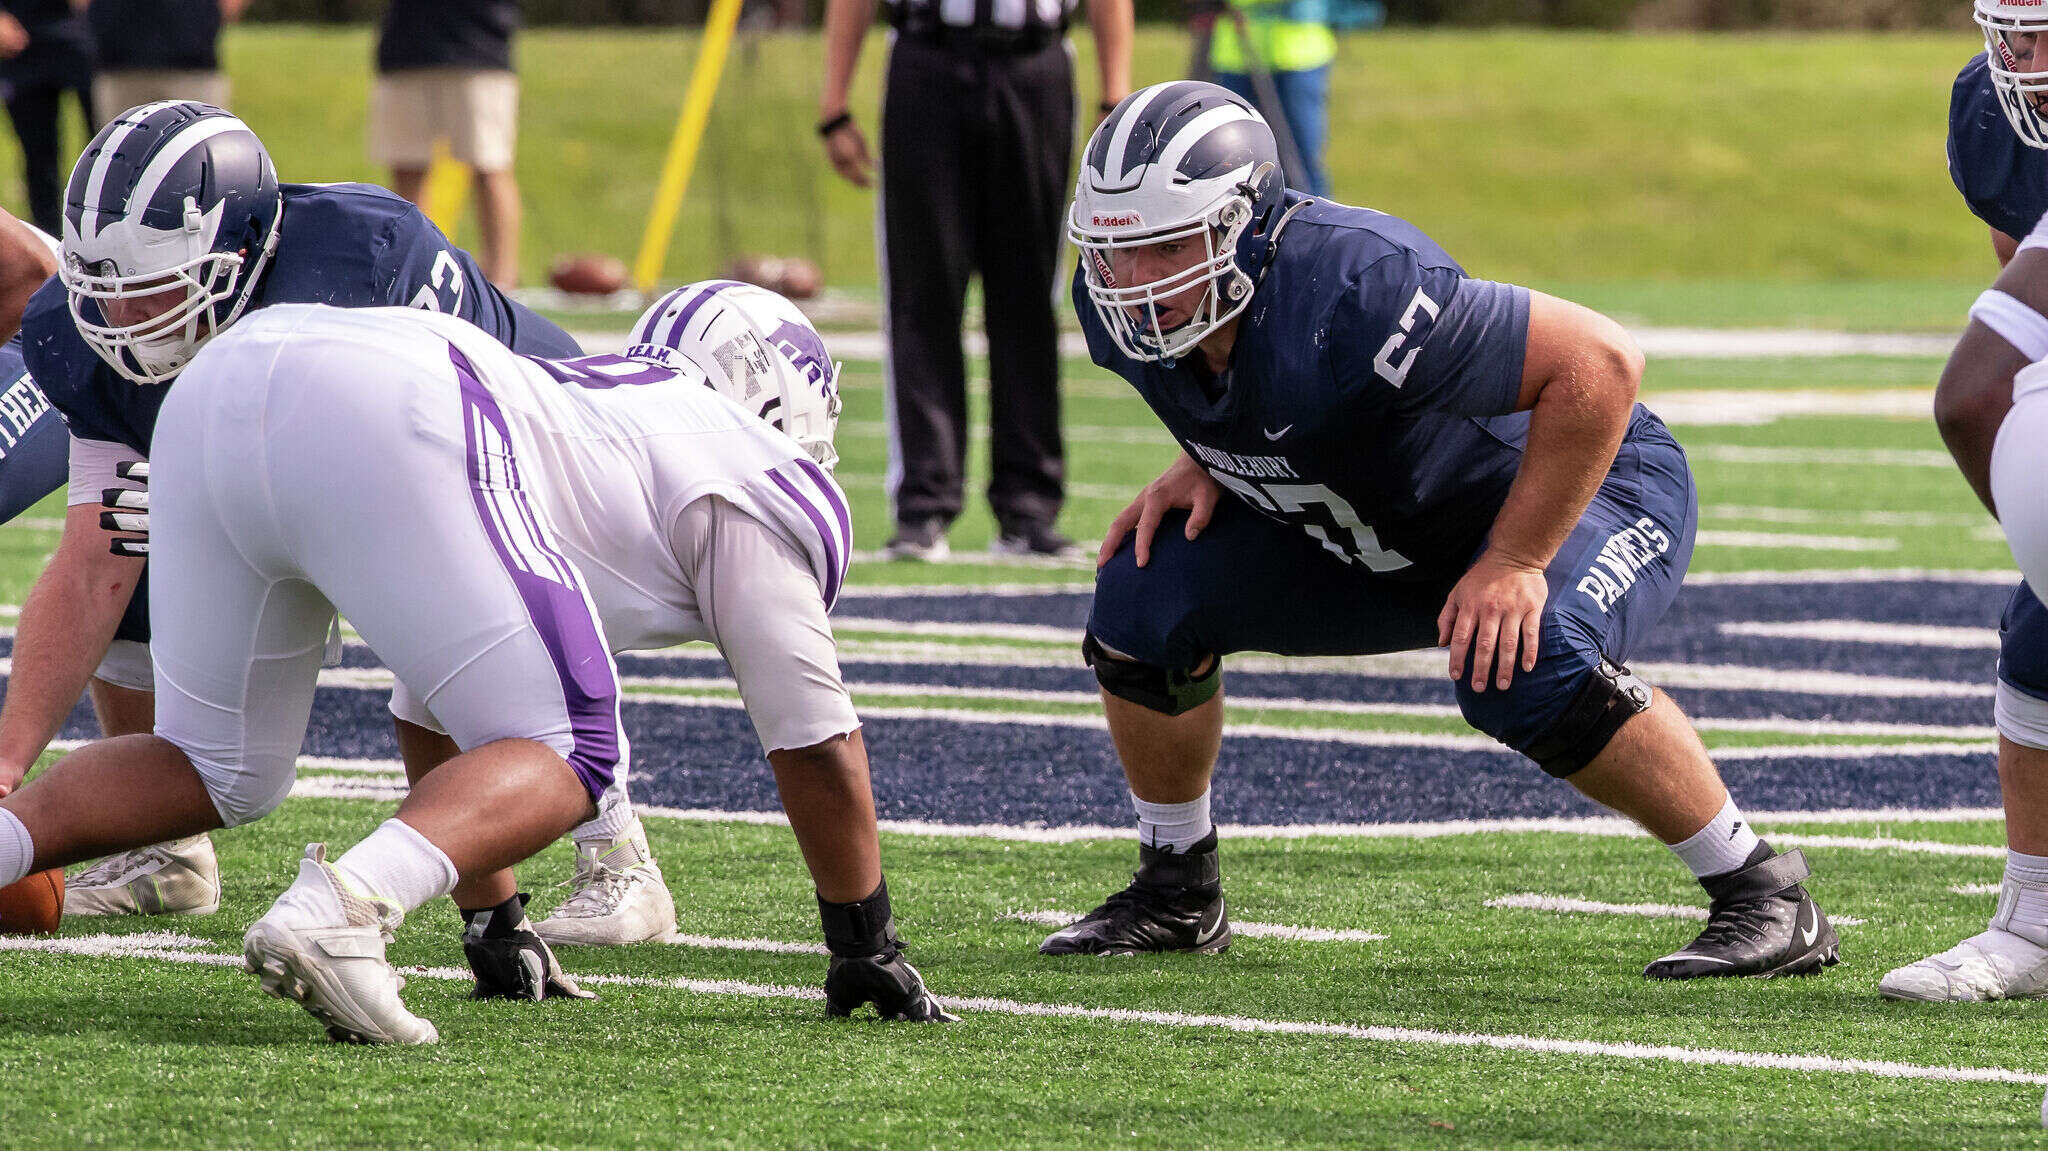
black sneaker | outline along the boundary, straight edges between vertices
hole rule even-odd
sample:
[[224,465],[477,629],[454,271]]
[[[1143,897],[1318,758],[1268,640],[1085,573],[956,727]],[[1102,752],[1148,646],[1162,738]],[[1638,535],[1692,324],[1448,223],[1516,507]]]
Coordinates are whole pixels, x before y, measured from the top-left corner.
[[1065,561],[1079,561],[1087,558],[1086,553],[1074,541],[1046,525],[1031,523],[1006,526],[990,544],[988,550],[997,555],[1034,559]]
[[1646,966],[1644,976],[1654,979],[1687,979],[1709,977],[1810,975],[1839,962],[1838,934],[1800,883],[1811,875],[1802,852],[1795,850],[1787,854],[1769,856],[1726,875],[1707,877],[1701,881],[1711,897],[1708,926],[1691,944]]
[[950,547],[946,535],[947,523],[937,516],[924,519],[899,523],[895,533],[885,545],[885,553],[891,560],[911,560],[925,562],[942,562],[950,556]]
[[1226,950],[1233,941],[1220,884],[1216,832],[1212,832],[1186,853],[1140,845],[1141,865],[1130,885],[1077,922],[1050,935],[1039,945],[1042,955],[1132,955],[1142,952],[1187,951],[1210,954]]

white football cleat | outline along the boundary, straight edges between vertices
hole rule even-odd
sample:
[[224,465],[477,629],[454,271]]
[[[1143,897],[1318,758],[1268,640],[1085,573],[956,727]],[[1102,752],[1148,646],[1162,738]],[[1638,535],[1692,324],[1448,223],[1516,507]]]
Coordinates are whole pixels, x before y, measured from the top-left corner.
[[209,836],[203,834],[132,850],[100,860],[66,879],[63,913],[67,916],[146,915],[205,915],[218,911],[221,890],[217,857]]
[[1942,953],[1893,970],[1882,978],[1879,991],[1885,998],[1937,1002],[1966,1002],[2039,997],[2048,991],[2048,950],[2005,930],[1992,928]]
[[398,996],[405,982],[388,964],[384,950],[405,913],[393,902],[356,893],[326,859],[324,844],[311,844],[301,862],[298,879],[246,933],[244,943],[245,964],[268,994],[297,1001],[324,1026],[333,1041],[372,1044],[431,1044],[439,1039],[433,1024],[410,1013]]
[[533,929],[551,945],[618,945],[663,939],[673,933],[676,923],[674,904],[638,818],[618,838],[577,840],[577,858],[570,897]]

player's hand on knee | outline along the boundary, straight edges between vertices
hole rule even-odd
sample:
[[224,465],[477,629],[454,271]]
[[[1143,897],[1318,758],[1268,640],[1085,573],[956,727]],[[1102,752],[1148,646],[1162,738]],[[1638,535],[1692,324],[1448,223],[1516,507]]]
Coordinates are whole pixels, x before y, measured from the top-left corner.
[[1161,520],[1169,510],[1186,509],[1188,514],[1184,536],[1191,541],[1209,524],[1222,493],[1221,485],[1190,457],[1183,452],[1172,465],[1113,520],[1098,554],[1098,568],[1106,563],[1114,554],[1125,535],[1135,530],[1136,565],[1143,568],[1149,561],[1152,541]]
[[1533,671],[1539,654],[1542,612],[1549,592],[1542,567],[1503,558],[1489,551],[1463,576],[1451,592],[1438,619],[1439,643],[1449,648],[1449,678],[1464,679],[1469,661],[1471,689],[1483,692],[1491,685],[1503,691],[1511,686],[1516,667]]
[[112,554],[129,558],[146,557],[149,549],[149,495],[147,487],[149,476],[149,463],[145,460],[124,462],[116,465],[116,476],[139,485],[134,488],[108,488],[102,490],[101,527],[108,532],[127,533],[110,540]]

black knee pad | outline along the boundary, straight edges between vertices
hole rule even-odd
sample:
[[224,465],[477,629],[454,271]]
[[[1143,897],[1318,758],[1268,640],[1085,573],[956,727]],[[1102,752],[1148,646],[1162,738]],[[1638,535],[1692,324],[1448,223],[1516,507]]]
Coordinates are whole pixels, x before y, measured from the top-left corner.
[[1089,633],[1083,638],[1082,653],[1085,661],[1094,671],[1103,689],[1110,694],[1168,716],[1177,716],[1204,704],[1216,695],[1221,685],[1221,659],[1213,658],[1207,671],[1197,676],[1184,669],[1167,669],[1133,660],[1114,653]]
[[1629,720],[1649,709],[1654,698],[1650,686],[1625,668],[1603,659],[1588,680],[1550,728],[1523,751],[1549,774],[1562,779],[1583,768],[1605,748],[1616,733]]

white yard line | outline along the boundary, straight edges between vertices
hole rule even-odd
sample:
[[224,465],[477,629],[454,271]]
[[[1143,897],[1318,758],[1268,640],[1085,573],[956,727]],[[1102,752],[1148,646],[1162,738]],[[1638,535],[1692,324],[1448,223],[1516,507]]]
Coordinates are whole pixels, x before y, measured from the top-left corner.
[[[1656,918],[1675,918],[1703,921],[1708,918],[1707,909],[1700,907],[1650,903],[1628,904],[1610,903],[1535,893],[1522,893],[1485,900],[1484,907],[1582,914],[1599,914]],[[1829,914],[1829,922],[1839,927],[1864,925],[1867,921],[1859,918]]]
[[1779,466],[1860,466],[1953,469],[1956,462],[1946,451],[1933,449],[1849,448],[1766,446],[1723,444],[1689,445],[1685,452],[1690,459],[1726,463]]
[[1776,548],[1787,549],[1864,552],[1897,550],[1900,545],[1896,538],[1729,530],[1701,529],[1696,536],[1696,544],[1703,547],[1746,548],[1751,549]]
[[1828,511],[1819,509],[1726,504],[1712,504],[1701,507],[1706,518],[1790,524],[1848,524],[1889,527],[1948,527],[1975,528],[1994,522],[1984,513],[1913,512],[1875,510],[1859,511]]
[[1998,895],[2003,887],[2000,883],[1953,884],[1948,888],[1954,894],[1966,896]]
[[[1233,935],[1251,938],[1275,939],[1300,942],[1339,942],[1362,943],[1383,941],[1389,938],[1386,934],[1354,929],[1328,929],[1232,920],[1230,927]],[[1003,918],[1038,926],[1063,927],[1082,919],[1082,913],[1066,911],[1045,910],[1011,913]]]
[[[1451,1031],[1423,1028],[1274,1020],[1245,1016],[1120,1009],[986,997],[945,996],[940,999],[950,1009],[967,1013],[1096,1021],[1193,1030],[1215,1030],[1398,1045],[1482,1049],[1581,1058],[1607,1058],[1697,1066],[1716,1066],[1807,1074],[1822,1073],[1943,1082],[1975,1082],[2048,1086],[2048,1074],[1993,1067],[1958,1067],[1839,1057]],[[102,958],[131,958],[226,967],[241,965],[241,956],[194,950],[193,942],[169,942],[163,932],[132,937],[102,936],[68,938],[0,937],[0,949]],[[734,981],[601,975],[578,975],[582,984],[668,990],[700,995],[816,1001],[823,997],[819,989]],[[475,977],[463,968],[400,968],[409,977],[469,983]]]
[[1925,419],[1931,415],[1933,404],[1932,388],[1890,388],[1862,389],[1650,389],[1641,394],[1641,402],[1672,426],[1758,426],[1789,418],[1835,416],[1852,418]]
[[1845,619],[1801,621],[1734,621],[1717,624],[1717,631],[1724,635],[1786,639],[1968,649],[1997,650],[2000,645],[1998,632],[1992,627],[1965,627],[1891,623]]
[[780,954],[829,955],[826,945],[748,938],[724,938],[674,932],[660,940],[665,943],[696,948]]

